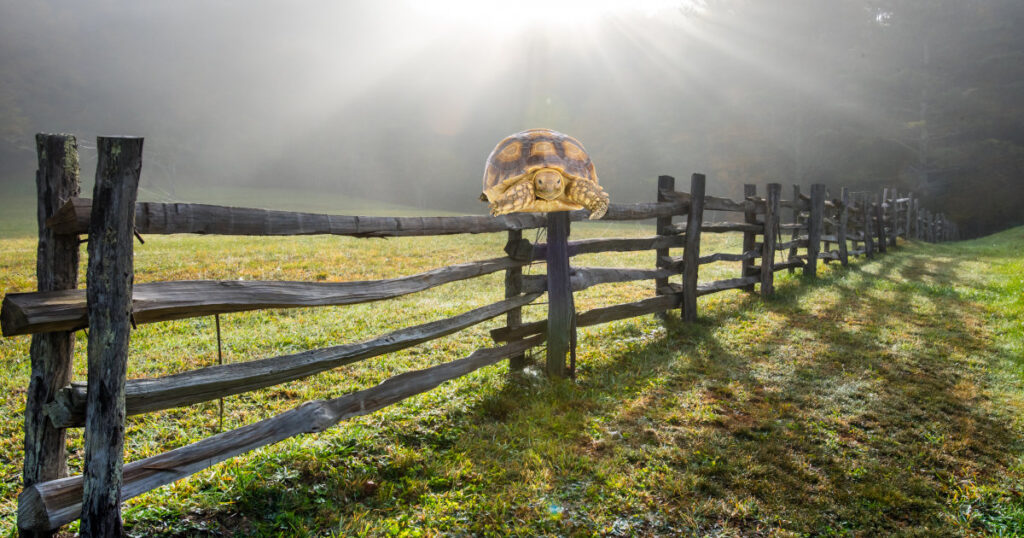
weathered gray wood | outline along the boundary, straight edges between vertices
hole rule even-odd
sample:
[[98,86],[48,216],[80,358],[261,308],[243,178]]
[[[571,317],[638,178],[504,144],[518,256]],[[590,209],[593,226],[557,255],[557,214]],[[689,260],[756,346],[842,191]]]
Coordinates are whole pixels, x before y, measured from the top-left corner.
[[764,237],[762,245],[762,267],[760,277],[760,293],[762,298],[769,298],[774,292],[774,275],[773,266],[775,255],[779,216],[779,201],[781,197],[781,183],[769,183],[767,187],[766,208],[764,219]]
[[[792,228],[791,241],[787,243],[789,251],[787,257],[787,262],[796,259],[798,253],[798,249],[801,245],[806,249],[806,244],[802,245],[796,242],[800,236],[800,232],[808,227],[807,223],[802,223],[802,207],[800,207],[803,203],[801,192],[799,185],[793,184],[793,194],[794,204],[792,212]],[[795,270],[791,267],[788,272],[792,274]],[[810,205],[808,200],[806,209],[810,210]]]
[[818,259],[836,261],[840,261],[840,256],[838,251],[829,251],[825,252],[818,253]]
[[872,225],[876,228],[877,234],[877,248],[880,253],[887,253],[887,244],[886,225],[884,220],[885,214],[883,205],[884,197],[880,200],[875,194],[874,217],[875,221]]
[[[568,248],[570,257],[583,254],[609,252],[623,252],[677,248],[685,246],[685,238],[677,235],[669,235],[639,238],[603,238],[569,241]],[[545,260],[547,248],[545,244],[538,244],[532,247],[532,260]]]
[[[449,283],[526,265],[531,262],[504,257],[454,265],[403,277],[371,281],[327,282],[257,281],[172,281],[141,284],[134,287],[132,308],[135,322],[139,324],[234,312],[262,309],[356,304],[397,297]],[[4,335],[21,334],[57,330],[74,330],[88,326],[84,289],[49,292],[8,294],[3,304]]]
[[702,232],[711,233],[744,232],[763,233],[764,227],[762,224],[754,223],[755,224],[724,222],[711,223],[703,224],[701,228]]
[[[773,272],[779,272],[783,270],[795,269],[803,267],[805,262],[798,258],[792,260],[788,260],[785,262],[777,263],[773,264]],[[762,269],[760,265],[755,265],[754,268],[756,271],[760,272]]]
[[798,233],[800,231],[806,231],[807,227],[806,223],[780,223],[779,228],[780,230],[784,230],[794,231]]
[[[675,192],[675,181],[674,177],[666,175],[658,176],[657,195],[658,202],[668,202],[670,194]],[[672,236],[676,234],[672,229],[672,215],[659,217],[656,222],[656,234],[659,236]],[[656,250],[655,255],[655,261],[656,265],[659,269],[664,268],[660,263],[665,258],[670,256],[670,251],[668,247],[664,247]],[[654,283],[655,293],[669,282],[668,277],[656,279]],[[661,318],[665,318],[666,312],[661,312],[656,314]]]
[[[522,268],[520,267],[506,269],[505,282],[505,296],[506,300],[519,296],[522,292],[523,281]],[[506,325],[509,327],[515,327],[522,324],[522,307],[517,307],[508,311],[506,315]],[[508,235],[507,248],[521,245],[523,241],[522,230],[509,230]],[[526,364],[526,358],[525,354],[519,354],[509,358],[509,366],[510,370],[522,370]],[[530,256],[523,256],[527,259],[532,259],[532,252]]]
[[746,263],[751,263],[762,255],[761,251],[756,249],[752,249],[741,254],[721,253],[717,253],[700,257],[698,261],[700,265],[723,261],[734,262],[738,261]]
[[[161,486],[188,476],[237,455],[305,433],[318,433],[344,420],[370,413],[432,389],[447,381],[455,379],[520,353],[543,342],[543,335],[499,347],[477,350],[468,357],[426,369],[404,373],[388,379],[376,386],[333,399],[308,402],[294,409],[256,423],[210,437],[198,442],[152,457],[130,463],[124,467],[124,487],[119,498],[121,502]],[[37,484],[23,492],[19,498],[19,524],[22,528],[44,530],[57,528],[76,519],[80,513],[83,494],[83,480],[81,475]]]
[[[744,184],[744,196],[746,208],[744,215],[744,222],[749,225],[757,225],[756,208],[751,199],[757,196],[757,189],[755,184]],[[757,230],[744,231],[742,248],[745,254],[754,251],[756,239]],[[745,277],[752,276],[751,271],[753,265],[753,258],[742,260],[740,273],[740,277]],[[744,289],[749,292],[754,292],[754,285],[751,285]],[[763,234],[763,225],[761,225],[761,231]]]
[[570,278],[568,248],[567,244],[570,231],[569,226],[569,217],[567,212],[555,212],[549,214],[547,233],[547,251],[546,255],[547,267],[548,317],[548,343],[546,353],[546,373],[552,377],[563,377],[567,375],[566,355],[575,352],[575,326],[573,322],[575,314],[572,287]]
[[[38,290],[43,292],[76,288],[79,264],[79,246],[77,236],[56,234],[46,226],[46,220],[58,211],[64,202],[80,193],[77,139],[71,135],[49,134],[36,134],[36,143],[38,168],[36,174],[38,240],[36,269]],[[30,380],[26,397],[24,433],[23,487],[27,488],[35,484],[63,477],[67,474],[64,430],[53,427],[44,415],[44,405],[51,400],[58,390],[71,381],[75,337],[73,332],[62,331],[33,335],[29,351],[31,366]],[[22,536],[49,536],[49,533],[26,533]]]
[[847,230],[849,214],[848,210],[850,203],[849,192],[846,187],[842,187],[840,193],[840,202],[838,222],[836,233],[838,245],[839,258],[842,265],[848,266],[848,257]]
[[861,201],[864,212],[863,232],[865,236],[865,245],[866,255],[868,259],[873,259],[875,251],[874,240],[875,235],[874,224],[875,213],[870,199],[868,193],[861,193]]
[[[791,241],[783,243],[778,243],[775,247],[776,251],[783,251],[788,250],[792,253],[796,248],[802,247],[806,248],[808,244],[808,238],[805,236],[801,237],[798,237]],[[792,254],[793,258],[796,258],[796,253]]]
[[913,200],[912,196],[906,199],[904,221],[904,238],[908,240],[913,239],[912,230]]
[[[577,327],[583,327],[667,311],[681,306],[681,296],[678,289],[678,284],[672,283],[665,288],[677,287],[668,293],[644,300],[598,308],[581,313],[577,316]],[[515,340],[538,334],[546,334],[547,326],[547,320],[541,320],[524,324],[514,329],[503,327],[492,330],[490,334],[493,340],[500,342]]]
[[817,272],[817,261],[820,250],[820,243],[822,232],[822,222],[824,210],[825,188],[824,184],[813,184],[811,187],[811,206],[808,233],[807,260],[804,269],[804,276],[816,276]]
[[87,279],[87,309],[91,334],[88,340],[88,396],[86,400],[87,414],[84,437],[84,484],[81,533],[85,538],[121,536],[122,526],[119,499],[121,495],[125,412],[125,379],[131,327],[130,323],[133,276],[134,208],[142,164],[143,138],[97,137],[97,167],[93,209],[90,219]]
[[[659,269],[610,268],[600,267],[570,267],[570,279],[573,291],[581,291],[599,284],[627,282],[641,280],[663,279],[679,273],[679,265],[671,264]],[[543,275],[528,275],[523,278],[522,289],[524,293],[541,293],[547,289],[547,277]]]
[[[136,205],[136,225],[140,234],[171,234],[178,233],[240,235],[311,235],[324,234],[360,237],[378,237],[489,233],[517,229],[538,228],[546,226],[546,213],[518,213],[500,216],[400,217],[352,216],[305,213],[201,204],[144,202]],[[680,197],[677,201],[658,203],[611,204],[602,220],[642,220],[686,212],[686,200]],[[80,233],[87,231],[91,199],[74,199],[63,206],[58,214],[47,222],[58,233]],[[581,210],[570,212],[571,220],[587,220],[589,212]]]
[[698,296],[702,296],[729,290],[734,289],[740,289],[745,288],[752,284],[755,284],[761,280],[761,276],[750,276],[731,279],[726,279],[698,285],[695,294]]
[[920,229],[920,214],[919,199],[914,198],[911,203],[911,212],[909,235],[916,240],[921,240]]
[[683,298],[682,317],[684,321],[692,322],[697,320],[697,290],[701,234],[705,197],[705,176],[701,174],[692,174],[691,179],[690,198],[690,209],[688,215],[686,241],[686,246],[684,250],[684,273],[682,282]]
[[[203,402],[230,395],[238,394],[308,377],[321,372],[404,349],[454,333],[519,308],[534,301],[542,293],[530,293],[516,296],[448,318],[401,329],[364,341],[257,360],[202,368],[160,378],[131,379],[126,382],[125,401],[127,415],[133,415]],[[46,410],[49,417],[59,427],[81,426],[84,420],[87,389],[83,384],[74,384],[61,390]]]
[[890,199],[888,220],[890,221],[890,229],[891,233],[888,236],[890,246],[896,247],[897,243],[897,238],[899,234],[899,226],[900,220],[898,217],[898,209],[896,201],[898,197],[897,191],[893,190],[890,190]]

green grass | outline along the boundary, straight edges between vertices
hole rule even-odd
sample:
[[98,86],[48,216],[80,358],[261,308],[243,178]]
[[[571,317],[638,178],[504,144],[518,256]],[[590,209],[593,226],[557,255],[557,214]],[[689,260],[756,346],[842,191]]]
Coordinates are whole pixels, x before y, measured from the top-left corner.
[[[832,265],[814,282],[781,273],[776,297],[767,302],[737,291],[701,298],[701,322],[683,325],[675,311],[665,323],[646,317],[581,329],[578,382],[550,382],[534,368],[512,376],[504,365],[485,369],[374,414],[244,455],[128,502],[124,516],[131,535],[529,535],[992,535],[1024,535],[1024,228],[981,240],[943,245],[908,244],[871,262],[859,259],[846,269]],[[496,255],[504,244],[503,234],[423,239],[152,237],[136,249],[136,282],[192,278],[348,280],[388,277]],[[394,329],[448,316],[503,298],[502,275],[492,275],[382,303],[334,308],[280,310],[222,316],[226,360],[234,362],[363,339]],[[460,358],[489,343],[487,331],[502,324],[495,320],[440,340],[310,378],[225,399],[225,427],[232,428],[274,415],[307,400],[333,397],[372,385],[394,374]],[[129,377],[157,376],[207,365],[217,360],[212,317],[141,326],[133,333]],[[0,525],[12,528],[21,469],[21,424],[28,373],[28,337],[0,340],[0,388],[4,394],[0,445]],[[144,458],[203,438],[217,431],[217,402],[129,418],[126,460]],[[29,239],[0,239],[0,293],[33,289],[34,243]],[[576,297],[579,310],[651,296],[647,283],[594,287]],[[580,256],[578,265],[651,267],[653,252]],[[573,225],[574,237],[649,235],[653,226]],[[702,267],[702,280],[736,277],[736,263]],[[704,251],[740,251],[737,241],[708,234]],[[81,470],[81,438],[76,430],[69,438],[72,471]],[[84,338],[79,338],[75,377],[84,380]],[[526,319],[543,318],[544,306],[527,307]]]

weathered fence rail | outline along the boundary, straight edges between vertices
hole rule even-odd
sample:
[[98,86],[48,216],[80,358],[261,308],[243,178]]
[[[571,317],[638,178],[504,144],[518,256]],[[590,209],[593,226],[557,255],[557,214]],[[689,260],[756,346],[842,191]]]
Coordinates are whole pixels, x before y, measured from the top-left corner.
[[[569,240],[569,222],[587,218],[587,213],[436,217],[386,217],[344,216],[192,204],[135,203],[142,139],[100,138],[100,166],[94,200],[78,197],[77,141],[69,135],[38,135],[39,291],[6,295],[0,317],[4,336],[32,334],[32,381],[26,406],[24,490],[19,498],[18,525],[25,535],[45,535],[80,517],[84,536],[103,536],[120,532],[120,502],[245,452],[304,433],[319,432],[343,420],[377,410],[475,370],[508,359],[512,369],[523,367],[525,350],[548,343],[547,371],[554,376],[567,375],[566,356],[574,357],[576,328],[678,309],[684,321],[697,319],[697,297],[736,288],[771,296],[776,271],[800,269],[815,276],[819,261],[847,264],[850,256],[872,256],[896,244],[896,237],[934,241],[956,239],[956,225],[919,207],[919,199],[887,189],[879,194],[841,192],[832,199],[823,185],[812,185],[809,197],[794,187],[792,200],[782,200],[782,185],[768,183],[765,196],[758,198],[756,185],[746,185],[742,201],[706,195],[704,175],[693,174],[688,192],[680,192],[669,175],[658,178],[655,203],[611,204],[605,220],[656,220],[654,237]],[[342,305],[385,300],[504,270],[506,299],[451,317],[405,328],[365,341],[239,363],[209,367],[155,378],[125,380],[128,340],[133,325],[257,309]],[[414,275],[358,282],[182,281],[132,285],[133,232],[145,234],[179,233],[269,236],[327,234],[361,237],[418,236],[507,232],[506,256],[442,267]],[[505,326],[490,331],[496,347],[479,349],[466,358],[393,377],[374,387],[330,400],[308,402],[286,413],[123,466],[124,417],[198,403],[285,383],[452,334],[505,314]],[[653,280],[652,298],[576,312],[572,292],[604,284]],[[581,254],[654,250],[653,268],[572,267],[568,259]],[[84,476],[65,477],[64,430],[85,425],[86,450]],[[69,371],[75,330],[90,327],[88,352],[89,376],[84,382],[72,382]],[[701,233],[742,233],[742,252],[701,252]],[[739,262],[738,277],[699,283],[700,266],[720,262]],[[79,234],[89,234],[88,289],[77,289]],[[548,292],[548,319],[523,324],[521,309]],[[548,243],[533,244],[523,238],[522,229],[549,227]],[[741,213],[743,219],[704,223],[704,211]],[[548,275],[523,275],[522,267],[545,260]]]

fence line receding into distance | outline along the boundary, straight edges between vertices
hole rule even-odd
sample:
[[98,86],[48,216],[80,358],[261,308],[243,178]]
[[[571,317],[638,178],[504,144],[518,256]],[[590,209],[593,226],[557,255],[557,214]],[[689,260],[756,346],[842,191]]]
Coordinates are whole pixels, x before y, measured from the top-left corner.
[[[79,197],[77,140],[71,135],[37,136],[39,245],[37,292],[8,294],[3,301],[0,319],[4,336],[31,334],[32,375],[26,404],[24,486],[19,498],[18,527],[26,532],[47,533],[81,517],[83,535],[100,536],[121,532],[120,502],[199,471],[236,455],[304,433],[319,432],[343,420],[371,412],[508,358],[511,369],[523,368],[525,351],[548,342],[547,371],[557,376],[570,374],[566,361],[575,328],[679,309],[683,321],[697,319],[697,297],[732,289],[757,290],[766,298],[774,292],[774,273],[784,270],[816,275],[819,260],[847,264],[850,256],[872,257],[895,245],[898,237],[938,242],[958,238],[957,227],[939,214],[929,213],[911,194],[851,192],[844,188],[831,197],[823,185],[813,185],[808,196],[795,187],[787,200],[779,183],[769,183],[760,197],[756,185],[746,185],[742,201],[706,195],[704,175],[692,175],[688,192],[678,191],[672,176],[658,177],[655,202],[610,205],[605,220],[655,220],[654,236],[639,238],[604,238],[569,241],[569,221],[586,219],[586,212],[452,217],[398,217],[342,216],[192,204],[135,202],[142,152],[142,139],[100,138],[97,180],[92,200]],[[156,378],[125,380],[129,335],[136,324],[271,308],[342,305],[384,300],[496,272],[505,272],[505,299],[449,318],[400,329],[365,341],[245,362],[213,366]],[[174,281],[133,285],[133,235],[183,233],[239,235],[292,235],[329,234],[359,237],[417,236],[507,232],[505,255],[388,279],[356,282]],[[490,332],[496,345],[441,365],[397,375],[373,387],[330,400],[309,401],[279,415],[123,466],[124,417],[213,400],[302,378],[449,335],[504,314],[506,325]],[[575,313],[571,292],[605,284],[652,280],[653,297]],[[571,267],[564,276],[550,272],[579,254],[654,250],[651,269]],[[65,429],[85,426],[85,476],[66,476]],[[86,382],[72,382],[70,370],[76,330],[89,327],[88,374]],[[701,235],[711,233],[742,233],[742,253],[701,253]],[[699,266],[722,261],[741,262],[737,277],[699,284]],[[540,297],[548,291],[549,319],[523,324],[520,310]],[[87,289],[77,289],[79,234],[88,234]],[[548,227],[548,243],[533,244],[523,238],[523,229]],[[523,275],[522,267],[546,259],[549,275]],[[737,216],[724,222],[705,222],[705,211]]]

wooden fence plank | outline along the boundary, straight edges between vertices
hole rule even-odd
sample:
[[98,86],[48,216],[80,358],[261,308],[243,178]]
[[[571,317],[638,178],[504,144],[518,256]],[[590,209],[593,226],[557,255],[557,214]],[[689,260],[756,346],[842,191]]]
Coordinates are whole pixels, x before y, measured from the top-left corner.
[[808,229],[808,242],[806,263],[803,269],[805,276],[816,276],[817,272],[817,261],[820,250],[820,243],[822,232],[822,222],[824,210],[825,192],[825,186],[822,184],[813,184],[811,187],[811,204],[810,217]]
[[[79,163],[77,140],[73,135],[36,134],[38,166],[36,177],[38,237],[36,269],[38,290],[43,292],[76,288],[79,268],[79,246],[77,236],[56,234],[46,226],[46,220],[58,211],[65,201],[80,194]],[[59,389],[71,382],[75,335],[70,330],[34,335],[29,348],[31,371],[25,406],[24,433],[23,487],[63,477],[67,475],[65,440],[64,429],[54,428],[44,414],[44,405],[52,399]],[[49,536],[48,532],[34,536]]]
[[[468,357],[422,370],[404,373],[388,379],[376,386],[333,399],[310,402],[271,418],[227,432],[222,433],[171,451],[124,465],[124,487],[119,497],[120,502],[188,476],[237,455],[305,433],[321,432],[344,420],[373,412],[434,388],[447,381],[452,380],[520,353],[543,342],[543,335],[499,347],[477,350]],[[83,476],[76,476],[38,484],[22,492],[19,498],[19,526],[26,529],[53,530],[76,519],[81,510],[83,494]]]
[[[518,213],[500,216],[394,217],[354,216],[305,213],[251,208],[241,208],[204,204],[144,202],[136,204],[136,228],[142,234],[171,234],[178,233],[267,236],[328,234],[361,237],[378,237],[489,233],[518,229],[546,227],[547,217],[545,213]],[[670,202],[626,204],[611,204],[602,220],[640,220],[685,213],[687,205],[685,197],[681,196]],[[91,200],[77,198],[66,203],[48,223],[57,233],[73,234],[82,233],[88,229]],[[571,221],[587,220],[589,211],[570,211]]]
[[[754,203],[751,199],[757,196],[757,188],[755,184],[744,184],[744,196],[746,207],[744,214],[744,222],[749,225],[757,225],[756,208]],[[744,230],[742,249],[745,254],[755,250],[755,247],[757,230]],[[752,276],[751,269],[753,265],[753,259],[744,259],[741,265],[740,277],[745,277]],[[754,286],[751,285],[744,289],[749,292],[754,292]],[[760,232],[763,232],[763,224]]]
[[774,285],[773,278],[774,274],[773,267],[775,256],[777,233],[779,203],[781,196],[781,183],[769,183],[767,187],[766,208],[764,219],[764,228],[762,260],[762,267],[760,277],[760,293],[762,298],[769,298],[774,292]]
[[[522,294],[523,281],[522,267],[506,268],[505,281],[505,295],[506,301]],[[506,312],[506,325],[511,328],[522,324],[522,307],[516,307]],[[509,230],[508,234],[506,251],[510,248],[515,248],[523,243],[522,230]],[[522,370],[526,364],[526,358],[525,353],[509,357],[509,369],[514,370]],[[525,259],[532,259],[532,254]]]
[[690,202],[687,225],[686,244],[684,252],[684,272],[682,285],[683,297],[682,320],[692,322],[697,320],[697,286],[699,270],[700,245],[705,197],[705,177],[702,173],[691,175]]
[[[516,296],[448,318],[401,329],[364,341],[257,360],[207,367],[159,378],[128,379],[125,389],[126,415],[134,415],[212,400],[225,396],[243,393],[311,376],[321,372],[404,349],[457,332],[533,302],[542,293],[531,293]],[[61,390],[46,410],[52,421],[60,427],[81,426],[84,420],[87,389],[83,384],[74,384]]]
[[[141,284],[134,287],[132,311],[137,324],[260,309],[343,305],[376,301],[414,293],[449,283],[526,265],[531,262],[503,257],[444,267],[409,276],[371,281],[326,282],[256,281],[172,281]],[[88,326],[84,289],[51,292],[12,294],[5,296],[2,312],[4,336],[56,330],[74,330]]]
[[[657,296],[639,301],[598,308],[581,313],[577,316],[577,327],[585,327],[669,310],[681,307],[681,296],[677,288],[676,292]],[[503,327],[492,330],[490,334],[492,339],[498,342],[503,342],[525,338],[537,334],[546,334],[547,326],[547,319],[524,324],[514,329]],[[674,287],[678,288],[678,284],[669,284],[669,288]]]
[[[792,232],[787,261],[791,261],[797,258],[799,245],[792,243],[799,238],[801,230],[806,227],[806,223],[801,223],[801,215],[803,210],[801,202],[802,199],[799,185],[793,184],[793,200],[798,203],[793,203],[792,214]],[[795,270],[791,267],[788,272],[792,274]]]
[[546,353],[546,373],[552,377],[563,377],[567,375],[566,354],[575,354],[575,327],[574,323],[575,311],[570,273],[567,241],[570,233],[570,220],[567,212],[556,212],[548,214],[547,243],[546,259],[547,263],[548,320],[548,341]]
[[[675,192],[675,179],[671,176],[663,175],[658,177],[657,192],[657,200],[660,202],[667,202],[671,193]],[[672,215],[659,217],[656,222],[656,234],[659,236],[673,236],[675,233],[672,229]],[[655,253],[655,266],[660,269],[663,268],[660,264],[663,259],[670,256],[670,251],[668,247],[657,249]],[[654,283],[655,293],[669,282],[668,277],[655,279]],[[666,312],[662,312],[657,314],[664,319]]]
[[88,341],[88,396],[86,400],[87,414],[84,437],[84,484],[81,533],[85,538],[119,536],[122,532],[120,505],[125,424],[125,384],[131,325],[130,321],[133,277],[134,208],[142,164],[143,138],[98,137],[97,142],[98,157],[93,209],[90,221],[88,253],[87,292],[88,318],[92,333]]
[[847,231],[849,213],[848,210],[850,201],[848,188],[842,187],[840,193],[840,202],[838,224],[836,231],[839,255],[839,259],[842,265],[847,266],[849,262],[848,256]]

